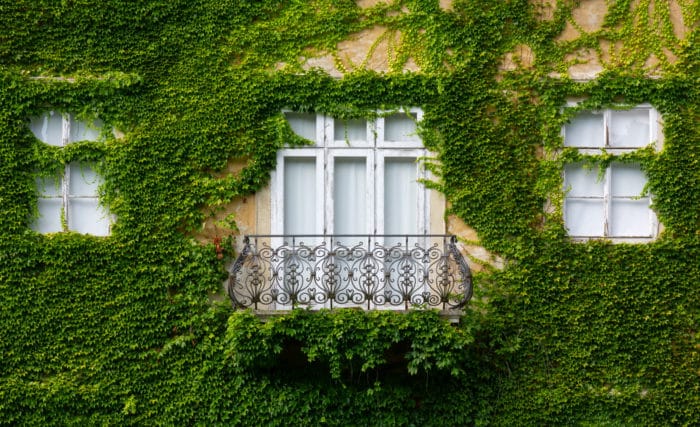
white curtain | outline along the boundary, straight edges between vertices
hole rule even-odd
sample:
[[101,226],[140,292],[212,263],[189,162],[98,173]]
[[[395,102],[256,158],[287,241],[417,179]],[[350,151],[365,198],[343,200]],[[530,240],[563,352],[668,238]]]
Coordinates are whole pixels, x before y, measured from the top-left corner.
[[334,140],[339,141],[367,141],[367,121],[362,119],[354,119],[346,121],[340,120],[334,120]]
[[610,147],[643,147],[650,143],[650,133],[649,110],[645,109],[632,109],[634,110],[612,111],[610,121]]
[[386,234],[418,234],[418,196],[417,167],[414,158],[386,158],[384,168],[384,229]]
[[387,141],[409,141],[413,142],[421,140],[420,139],[416,132],[416,117],[415,113],[408,115],[405,113],[396,113],[385,118],[384,123],[385,132],[383,137]]
[[50,233],[62,231],[61,218],[61,213],[63,202],[61,187],[62,179],[46,178],[37,178],[36,182],[39,195],[38,201],[38,217],[32,225],[32,229],[41,233]]
[[611,235],[623,237],[650,237],[652,232],[649,206],[650,202],[649,197],[640,197],[648,180],[638,164],[630,164],[612,163],[611,168],[611,193],[612,197],[611,216]]
[[109,234],[109,226],[110,222],[109,215],[103,208],[99,206],[98,193],[98,188],[101,183],[101,177],[88,165],[74,162],[70,164],[69,170],[70,174],[68,194],[68,212],[67,216],[69,229],[81,233],[86,233],[94,235],[103,236]]
[[366,158],[336,158],[335,163],[333,196],[334,222],[334,234],[369,234],[368,223],[366,216],[367,208],[367,198],[371,196],[367,190]]
[[37,117],[32,118],[30,122],[30,129],[37,138],[47,144],[55,146],[63,146],[62,133],[63,127],[61,114],[53,111],[49,111]]
[[100,130],[104,124],[100,120],[96,120],[91,123],[76,120],[71,117],[70,126],[70,142],[83,141],[87,140],[90,141],[97,141],[100,136]]
[[570,235],[575,236],[603,236],[605,220],[604,182],[603,177],[599,177],[599,172],[598,168],[586,169],[580,164],[570,164],[565,167],[565,189],[567,198],[565,202],[565,223]]
[[600,112],[583,112],[576,116],[565,127],[565,145],[571,147],[587,147],[591,148],[604,146],[605,137],[604,130],[604,114]]
[[316,140],[316,115],[312,113],[305,113],[287,112],[285,115],[293,131],[298,135],[304,138],[314,141]]
[[316,169],[315,158],[292,158],[286,157],[284,167],[284,234],[316,234],[317,215],[322,215],[321,211],[316,213]]

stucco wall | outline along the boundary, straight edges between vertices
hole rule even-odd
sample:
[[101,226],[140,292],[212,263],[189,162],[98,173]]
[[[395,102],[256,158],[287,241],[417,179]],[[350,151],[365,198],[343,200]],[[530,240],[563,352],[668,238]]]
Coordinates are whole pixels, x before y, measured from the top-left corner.
[[[420,67],[412,57],[399,64],[396,55],[402,41],[402,35],[400,31],[382,26],[376,26],[350,35],[347,39],[339,42],[335,52],[323,52],[309,51],[306,56],[298,58],[303,69],[320,69],[339,79],[346,73],[362,69],[384,72],[406,71],[421,72]],[[269,186],[254,195],[237,199],[212,214],[203,226],[199,239],[211,241],[214,237],[231,232],[218,226],[224,218],[234,218],[240,234],[270,234],[270,191]],[[472,268],[479,271],[485,263],[499,268],[503,261],[478,245],[479,237],[473,229],[453,215],[445,217],[446,207],[444,196],[430,189],[431,212],[430,217],[431,232],[436,233],[446,232],[455,234],[465,241],[460,245]],[[594,78],[609,66],[614,66],[623,59],[625,46],[601,38],[599,49],[582,48],[573,51],[564,59],[570,64],[564,74],[554,70],[549,76],[556,77],[567,75],[576,80],[588,80]],[[581,0],[573,10],[570,18],[556,40],[560,43],[569,43],[601,29],[608,11],[607,0]],[[501,72],[533,67],[536,62],[535,54],[530,46],[521,44],[505,54],[500,65]],[[681,41],[690,29],[685,25],[678,1],[670,0],[669,7],[674,35]],[[645,71],[651,75],[657,74],[660,59],[672,64],[676,59],[670,49],[662,49],[666,58],[658,58],[652,53],[644,64]],[[550,20],[555,16],[556,0],[530,0],[536,6],[539,19]],[[357,0],[358,7],[367,8],[388,1],[382,0]],[[232,161],[224,173],[235,173],[243,167],[244,161]],[[447,12],[452,11],[452,0],[440,0],[439,6]],[[630,6],[638,7],[638,0]],[[400,13],[411,13],[404,8]],[[653,1],[650,8],[653,13]]]

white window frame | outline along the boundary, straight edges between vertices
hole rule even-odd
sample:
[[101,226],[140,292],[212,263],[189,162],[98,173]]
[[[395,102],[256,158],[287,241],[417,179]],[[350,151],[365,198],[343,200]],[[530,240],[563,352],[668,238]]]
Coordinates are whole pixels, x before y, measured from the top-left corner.
[[[71,227],[73,205],[72,201],[81,200],[90,200],[95,202],[98,212],[94,213],[108,219],[107,225],[96,233],[85,233],[100,236],[106,236],[110,234],[114,218],[110,215],[107,209],[99,205],[99,197],[97,193],[87,195],[71,194],[71,176],[78,168],[82,173],[83,167],[93,167],[88,163],[72,162],[66,165],[58,176],[51,177],[42,177],[37,179],[38,188],[39,192],[43,185],[44,189],[47,182],[60,180],[60,187],[56,195],[46,195],[40,192],[38,195],[39,203],[44,199],[61,199],[61,229],[46,231],[39,231],[38,218],[34,220],[30,226],[37,232],[46,233],[73,231],[80,232],[79,227]],[[47,140],[44,132],[37,134],[31,125],[30,127],[35,137],[45,144],[60,147],[64,147],[75,142],[99,140],[99,137],[86,139],[72,138],[71,129],[73,125],[82,126],[84,130],[93,127],[101,128],[101,122],[96,120],[91,124],[76,119],[74,115],[67,113],[61,113],[53,111],[48,111],[32,119],[35,123],[41,119],[43,126],[47,126],[50,118],[58,113],[61,117],[61,134],[60,145]],[[101,177],[96,173],[96,179],[101,183]],[[39,181],[43,181],[40,186]]]
[[[277,153],[277,168],[271,172],[271,235],[284,235],[284,166],[286,158],[305,157],[316,158],[316,194],[321,196],[316,198],[316,212],[323,215],[321,223],[316,226],[317,234],[333,234],[333,187],[335,159],[341,157],[367,157],[367,188],[372,190],[373,196],[368,199],[367,207],[368,234],[383,234],[384,202],[384,166],[386,158],[411,158],[416,160],[416,176],[419,184],[418,199],[418,234],[430,233],[429,225],[430,211],[427,190],[421,181],[427,177],[427,173],[420,159],[428,154],[419,137],[406,141],[384,141],[384,112],[379,112],[380,117],[375,121],[367,120],[367,141],[340,141],[334,139],[336,120],[332,116],[316,113],[316,138],[313,146],[280,149]],[[399,109],[397,114],[412,114],[418,121],[422,120],[423,112],[419,108]],[[272,244],[281,244],[281,239],[273,239]],[[285,109],[282,113],[296,113]]]
[[[618,200],[636,200],[637,197],[612,196],[612,169],[622,163],[613,161],[603,172],[599,178],[602,182],[603,190],[603,196],[568,196],[570,188],[564,188],[563,208],[562,213],[565,226],[568,232],[567,204],[569,200],[602,200],[603,206],[603,214],[602,235],[568,235],[575,241],[583,241],[599,239],[606,239],[616,243],[645,243],[653,240],[658,236],[660,225],[656,214],[652,208],[652,196],[640,194],[638,197],[649,201],[648,211],[649,215],[649,235],[631,236],[612,235],[613,201]],[[632,146],[611,146],[611,121],[617,109],[608,109],[584,112],[602,115],[603,121],[602,135],[598,135],[598,140],[603,142],[601,146],[597,144],[573,146],[567,144],[566,133],[566,125],[562,127],[561,133],[565,147],[577,149],[579,153],[586,155],[600,155],[607,153],[615,156],[636,151],[653,144],[656,151],[661,149],[662,140],[659,134],[661,117],[657,110],[647,103],[633,107],[627,110],[644,111],[648,112],[649,127],[648,131],[649,139],[646,144],[639,144]],[[565,170],[561,173],[565,187],[567,182]],[[575,107],[578,103],[570,102],[568,107]],[[598,169],[594,167],[591,173],[599,173]],[[583,169],[583,163],[580,167]]]

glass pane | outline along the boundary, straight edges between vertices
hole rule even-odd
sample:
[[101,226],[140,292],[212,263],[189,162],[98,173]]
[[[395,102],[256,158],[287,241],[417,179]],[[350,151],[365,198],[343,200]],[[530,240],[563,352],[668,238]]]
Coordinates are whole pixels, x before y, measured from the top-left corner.
[[604,205],[603,200],[575,200],[567,199],[565,202],[565,225],[568,230],[570,236],[590,237],[599,236],[604,236]]
[[61,219],[62,203],[62,198],[38,198],[38,211],[39,215],[37,219],[31,224],[31,228],[37,232],[46,233],[58,232],[62,231]]
[[98,195],[98,188],[101,183],[101,180],[99,176],[89,165],[74,162],[70,164],[69,170],[70,170],[69,192],[68,194],[72,196],[88,196],[90,197]]
[[597,167],[590,169],[585,169],[582,164],[570,164],[565,166],[564,185],[567,197],[603,197],[604,191],[603,189],[604,185],[602,176],[599,179],[599,171]]
[[339,141],[367,141],[367,121],[362,119],[353,119],[348,121],[340,120],[335,120],[334,125],[334,140]]
[[614,200],[612,203],[611,228],[611,235],[615,237],[650,237],[652,232],[650,213],[649,202],[647,198],[638,200]]
[[417,118],[415,112],[408,115],[405,113],[397,113],[385,118],[385,134],[384,139],[387,141],[410,141],[412,142],[420,140],[416,132],[417,132],[416,120]]
[[417,169],[414,158],[404,158],[390,159],[386,158],[385,162],[384,191],[384,229],[386,234],[418,234],[418,192],[419,186],[416,175]]
[[97,198],[83,198],[79,199],[70,199],[68,209],[68,228],[77,232],[100,236],[104,236],[109,234],[109,216],[105,210],[99,206]]
[[304,113],[290,112],[285,114],[286,118],[293,131],[298,135],[304,138],[314,141],[316,140],[316,115],[312,113]]
[[366,215],[368,192],[366,182],[366,160],[362,158],[336,158],[334,176],[334,234],[368,234]]
[[30,120],[30,129],[37,138],[47,144],[55,146],[62,146],[62,131],[63,123],[61,113],[50,111]]
[[100,136],[101,129],[103,125],[103,122],[99,120],[95,120],[91,122],[80,121],[72,117],[71,116],[70,133],[70,142],[83,141],[98,141]]
[[647,178],[638,164],[627,164],[615,163],[611,165],[611,173],[612,197],[636,197],[641,196],[644,188],[647,182]]
[[322,216],[322,212],[316,213],[316,169],[315,158],[285,158],[284,171],[284,234],[316,234],[316,227],[317,215]]
[[60,197],[62,193],[61,184],[62,180],[51,177],[37,177],[36,179],[37,191],[40,196],[47,197]]
[[604,147],[604,129],[603,114],[598,112],[583,112],[572,119],[572,121],[565,126],[565,146],[574,147]]
[[624,147],[642,147],[648,145],[650,142],[649,109],[635,109],[624,111],[611,111],[610,136],[610,146],[619,148]]

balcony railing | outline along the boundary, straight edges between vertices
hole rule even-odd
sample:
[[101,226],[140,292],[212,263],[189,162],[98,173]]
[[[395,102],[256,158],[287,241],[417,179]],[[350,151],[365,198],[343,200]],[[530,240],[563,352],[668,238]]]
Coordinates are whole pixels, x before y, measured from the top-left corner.
[[401,309],[434,307],[443,310],[462,309],[472,297],[472,279],[470,269],[456,246],[456,237],[448,235],[252,235],[244,237],[244,246],[230,270],[227,291],[235,308],[252,308],[256,310],[285,310],[298,307],[321,308],[351,307],[369,309]]

